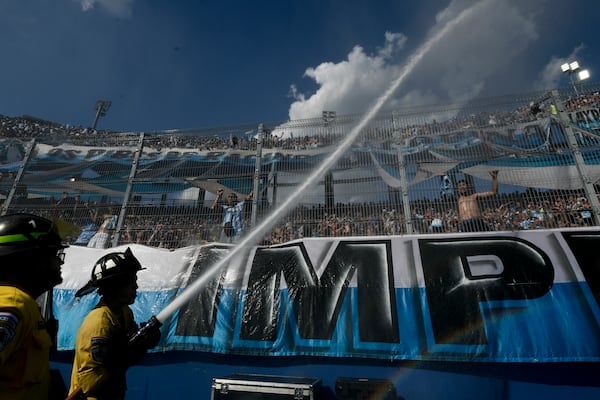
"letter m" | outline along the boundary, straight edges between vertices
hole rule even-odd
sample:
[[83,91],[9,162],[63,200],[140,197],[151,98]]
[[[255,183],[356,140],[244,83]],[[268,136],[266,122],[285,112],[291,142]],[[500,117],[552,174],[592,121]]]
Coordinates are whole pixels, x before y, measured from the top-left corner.
[[299,337],[306,339],[331,340],[351,280],[356,271],[358,315],[352,316],[359,319],[358,332],[360,341],[383,342],[398,342],[399,338],[390,241],[340,241],[336,247],[332,247],[319,270],[323,272],[318,277],[310,260],[304,243],[296,243],[280,247],[258,249],[251,268],[244,300],[240,339],[246,340],[275,341],[277,337],[277,328],[281,299],[282,277],[287,285],[289,299],[296,321]]

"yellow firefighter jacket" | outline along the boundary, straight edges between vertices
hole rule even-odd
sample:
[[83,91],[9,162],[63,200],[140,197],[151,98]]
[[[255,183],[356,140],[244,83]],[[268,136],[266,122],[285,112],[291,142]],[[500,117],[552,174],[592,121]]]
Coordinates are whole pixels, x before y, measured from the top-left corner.
[[4,400],[21,399],[47,399],[49,394],[50,376],[49,354],[52,343],[37,303],[29,294],[13,286],[4,285],[0,283],[0,398]]
[[70,394],[80,386],[88,399],[105,399],[116,400],[125,398],[126,384],[126,370],[132,363],[128,350],[128,338],[136,332],[137,328],[131,309],[127,306],[114,310],[109,307],[101,300],[98,305],[86,316],[78,332],[76,339],[75,354],[71,378]]

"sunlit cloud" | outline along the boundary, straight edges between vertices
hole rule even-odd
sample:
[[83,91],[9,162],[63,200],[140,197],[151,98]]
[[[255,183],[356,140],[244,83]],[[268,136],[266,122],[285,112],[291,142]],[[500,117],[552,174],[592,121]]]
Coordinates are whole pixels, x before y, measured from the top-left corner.
[[365,101],[371,101],[377,97],[397,74],[399,70],[398,66],[390,62],[393,58],[404,46],[406,42],[406,37],[398,33],[386,32],[384,45],[374,55],[367,55],[362,46],[355,46],[349,54],[347,59],[338,63],[324,62],[314,68],[307,68],[304,75],[317,83],[320,87],[315,93],[309,96],[298,91],[296,85],[292,85],[290,91],[295,100],[291,106],[289,114],[291,119],[298,119],[314,117],[320,114],[322,110],[335,110],[346,114],[356,112],[364,111]]

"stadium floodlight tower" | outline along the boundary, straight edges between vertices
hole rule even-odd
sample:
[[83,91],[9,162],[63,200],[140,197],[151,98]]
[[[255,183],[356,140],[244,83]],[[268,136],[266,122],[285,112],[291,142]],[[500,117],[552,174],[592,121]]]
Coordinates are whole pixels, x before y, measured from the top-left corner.
[[578,81],[582,81],[589,78],[591,73],[586,69],[581,70],[578,61],[573,61],[571,62],[562,64],[561,67],[562,72],[570,76],[569,77],[576,95],[579,95],[575,78],[576,77]]
[[106,114],[108,111],[112,103],[110,100],[97,100],[95,108],[96,112],[94,120],[92,127],[92,130],[95,130],[96,128],[97,123],[100,117],[106,116]]

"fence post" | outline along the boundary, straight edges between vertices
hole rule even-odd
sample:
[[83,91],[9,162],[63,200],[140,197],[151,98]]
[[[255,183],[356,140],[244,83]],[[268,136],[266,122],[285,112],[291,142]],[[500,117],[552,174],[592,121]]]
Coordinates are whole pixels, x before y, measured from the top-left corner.
[[253,179],[253,191],[252,202],[251,225],[251,230],[256,226],[257,214],[258,210],[259,198],[262,195],[260,191],[260,183],[262,155],[262,149],[265,132],[264,124],[260,123],[258,127],[255,171]]
[[133,187],[133,182],[135,178],[139,161],[143,151],[144,139],[144,132],[140,133],[138,145],[135,153],[128,180],[128,182],[121,207],[120,213],[118,218],[116,227],[115,232],[112,243],[112,247],[116,247],[118,245],[123,225],[127,207],[130,199]]
[[[413,232],[412,213],[410,205],[410,201],[408,191],[408,183],[406,171],[406,161],[404,157],[403,149],[401,145],[398,152],[399,172],[401,188],[403,206],[403,210],[405,218],[405,226],[407,234],[412,234]],[[392,119],[393,131],[394,135],[399,131],[398,122],[396,116],[392,115]]]
[[30,159],[32,153],[35,147],[35,139],[31,139],[29,143],[25,154],[17,174],[13,182],[11,189],[6,198],[1,211],[1,215],[5,215],[7,212],[16,192],[18,185],[22,178],[25,169]]
[[586,166],[574,133],[564,109],[564,105],[557,89],[551,91],[553,101],[556,108],[556,115],[566,135],[566,138],[574,160],[577,171],[587,197],[593,210],[594,222],[596,226],[600,225],[600,203],[594,189],[593,183],[586,171]]

